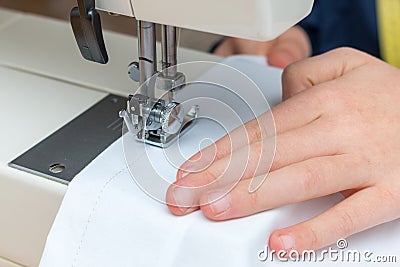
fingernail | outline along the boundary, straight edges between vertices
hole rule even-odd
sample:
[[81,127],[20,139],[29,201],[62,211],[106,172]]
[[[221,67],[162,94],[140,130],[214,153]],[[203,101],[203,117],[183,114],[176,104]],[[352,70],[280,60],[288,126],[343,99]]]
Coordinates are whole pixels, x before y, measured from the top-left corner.
[[277,52],[273,57],[271,55],[268,59],[268,64],[269,64],[276,67],[283,68],[287,67],[287,66],[297,60],[290,54],[284,51],[279,51],[281,52]]
[[289,251],[294,249],[295,245],[295,241],[293,237],[289,235],[283,235],[279,237],[281,244],[284,250]]
[[181,173],[181,178],[183,178],[190,174],[190,172],[187,172],[182,170]]
[[172,195],[175,201],[175,205],[181,210],[181,212],[185,214],[186,213],[191,209],[192,209],[193,202],[193,198],[189,188],[176,187],[173,191],[173,195]]
[[[220,191],[216,191],[209,194],[208,195],[208,203],[213,203],[209,205],[211,210],[215,216],[220,216],[230,209],[231,205],[231,201],[229,195],[224,192]],[[220,197],[223,196],[222,198]]]
[[193,163],[189,162],[186,162],[185,164],[180,167],[181,177],[182,178],[186,177],[187,176],[193,172],[192,168],[193,169],[194,168]]
[[281,53],[283,59],[288,63],[293,63],[291,62],[295,61],[295,58],[292,54],[283,52],[282,55]]

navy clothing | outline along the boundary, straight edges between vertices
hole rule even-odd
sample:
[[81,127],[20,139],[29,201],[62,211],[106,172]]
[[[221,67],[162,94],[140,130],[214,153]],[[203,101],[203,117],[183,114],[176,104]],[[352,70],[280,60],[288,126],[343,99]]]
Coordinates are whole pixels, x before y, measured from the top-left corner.
[[299,24],[308,34],[310,38],[313,50],[313,55],[317,55],[338,47],[346,46],[355,48],[366,52],[380,58],[380,53],[375,0],[315,0],[314,7],[312,13]]

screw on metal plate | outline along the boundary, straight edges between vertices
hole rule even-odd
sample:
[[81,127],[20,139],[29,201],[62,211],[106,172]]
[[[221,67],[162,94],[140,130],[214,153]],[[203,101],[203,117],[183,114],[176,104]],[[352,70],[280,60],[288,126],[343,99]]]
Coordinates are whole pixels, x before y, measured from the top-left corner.
[[49,171],[55,174],[56,174],[60,173],[64,171],[66,167],[63,165],[59,163],[54,163],[56,164],[52,164],[49,168]]

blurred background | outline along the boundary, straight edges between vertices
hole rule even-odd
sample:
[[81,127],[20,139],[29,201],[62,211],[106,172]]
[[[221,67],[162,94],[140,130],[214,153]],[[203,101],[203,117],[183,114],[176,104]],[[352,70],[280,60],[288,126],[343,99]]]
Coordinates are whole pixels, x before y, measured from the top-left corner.
[[[76,6],[76,0],[0,0],[0,7],[18,10],[20,11],[33,13],[46,16],[64,20],[69,20],[69,13],[73,6]],[[180,46],[203,51],[208,51],[212,44],[219,40],[220,36],[211,34],[182,29],[181,31]],[[112,16],[107,13],[101,12],[103,28],[106,29],[136,36],[136,24],[134,19],[122,16]]]

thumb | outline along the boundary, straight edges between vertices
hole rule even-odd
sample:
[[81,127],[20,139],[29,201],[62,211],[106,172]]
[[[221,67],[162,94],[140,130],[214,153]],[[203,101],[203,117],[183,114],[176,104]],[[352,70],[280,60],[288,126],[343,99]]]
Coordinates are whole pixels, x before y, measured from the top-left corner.
[[267,55],[268,59],[268,64],[272,66],[280,68],[284,68],[292,63],[308,57],[311,55],[311,45],[308,36],[303,29],[297,26],[290,29],[276,39],[269,51]]
[[283,50],[281,51],[272,51],[274,52],[270,54],[267,59],[268,63],[268,65],[283,69],[285,68],[292,63],[299,60],[289,51],[285,51]]

